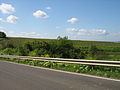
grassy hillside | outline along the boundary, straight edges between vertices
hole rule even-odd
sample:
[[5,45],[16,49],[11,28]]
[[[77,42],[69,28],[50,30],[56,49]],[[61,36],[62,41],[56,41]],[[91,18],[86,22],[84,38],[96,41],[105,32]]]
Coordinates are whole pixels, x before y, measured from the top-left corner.
[[[25,42],[38,41],[44,41],[49,42],[57,40],[55,39],[40,39],[26,38],[21,38],[9,37],[5,39],[1,38],[0,39],[0,44],[5,43],[10,43],[16,46],[20,46],[24,44]],[[120,47],[120,43],[107,42],[95,41],[84,41],[76,40],[72,40],[73,44],[78,47],[81,46],[89,46],[93,45],[91,46],[104,47]]]
[[[120,43],[109,42],[95,41],[86,41],[74,40],[70,40],[74,43],[73,44],[76,48],[80,48],[82,52],[85,52],[89,50],[90,46],[96,46],[97,48],[96,55],[96,59],[101,59],[116,60],[120,60]],[[35,39],[31,38],[21,38],[10,37],[6,38],[0,38],[0,48],[2,47],[3,49],[3,46],[5,50],[6,47],[9,48],[9,46],[12,47],[9,45],[13,45],[15,48],[20,46],[25,45],[23,44],[27,42],[38,41],[44,41],[49,43],[50,42],[54,42],[52,41],[56,42],[58,40],[56,39],[37,39],[33,38]],[[87,59],[89,59],[88,57]]]
[[17,47],[18,46],[20,46],[27,42],[38,41],[43,41],[50,42],[54,40],[52,39],[40,39],[26,38],[17,38],[13,37],[10,37],[6,38],[0,38],[0,44],[6,43],[7,45],[7,43],[12,44]]

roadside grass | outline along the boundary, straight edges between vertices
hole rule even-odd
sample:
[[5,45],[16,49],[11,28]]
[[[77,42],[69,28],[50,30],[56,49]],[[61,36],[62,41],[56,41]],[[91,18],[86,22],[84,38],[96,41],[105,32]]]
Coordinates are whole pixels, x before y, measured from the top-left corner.
[[46,61],[30,60],[17,59],[5,58],[0,58],[1,61],[8,61],[18,63],[25,64],[33,66],[36,66],[48,68],[61,70],[68,71],[72,72],[81,73],[89,74],[99,76],[111,78],[120,79],[120,68],[118,67],[114,67],[100,66],[88,65],[74,64],[62,63],[50,62]]

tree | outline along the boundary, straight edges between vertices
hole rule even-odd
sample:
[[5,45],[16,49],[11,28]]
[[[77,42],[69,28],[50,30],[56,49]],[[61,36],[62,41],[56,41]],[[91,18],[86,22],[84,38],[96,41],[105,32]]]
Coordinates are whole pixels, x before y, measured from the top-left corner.
[[49,46],[47,42],[41,41],[42,42],[38,41],[31,41],[33,42],[28,42],[23,45],[23,47],[30,50],[31,51],[35,50],[36,49],[41,49],[42,48],[47,50],[48,48],[49,50]]
[[62,58],[70,58],[70,50],[74,48],[72,41],[68,40],[68,37],[64,37],[59,39],[58,38],[57,45],[57,51],[59,55],[61,55]]
[[58,57],[57,53],[58,54],[57,48],[57,44],[54,40],[53,42],[50,42],[49,45],[49,49],[48,54],[49,52],[50,56],[55,58],[55,57],[59,58]]
[[4,32],[0,32],[0,38],[6,38],[6,34]]
[[57,39],[61,39],[61,36],[58,36]]

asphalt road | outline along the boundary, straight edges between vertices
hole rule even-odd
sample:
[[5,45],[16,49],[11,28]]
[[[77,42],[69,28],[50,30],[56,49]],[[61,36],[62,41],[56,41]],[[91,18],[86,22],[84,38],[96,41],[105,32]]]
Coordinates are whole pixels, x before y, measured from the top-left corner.
[[0,61],[0,90],[120,90],[120,82],[118,81],[109,80],[97,78],[91,77],[80,75],[78,75],[67,73],[55,71],[39,68],[35,68],[18,64],[11,63],[2,61]]

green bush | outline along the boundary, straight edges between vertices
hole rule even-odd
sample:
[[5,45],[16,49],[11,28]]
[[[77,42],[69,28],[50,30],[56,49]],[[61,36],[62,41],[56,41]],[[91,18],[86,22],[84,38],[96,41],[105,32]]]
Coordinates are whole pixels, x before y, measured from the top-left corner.
[[61,58],[70,58],[71,57],[70,54],[70,50],[74,48],[73,44],[70,40],[69,41],[67,37],[63,37],[63,38],[58,39],[57,44],[56,42],[57,46],[56,48],[58,48],[56,50],[57,54],[61,55]]
[[22,47],[18,47],[16,48],[17,52],[14,54],[21,56],[27,56],[29,53],[29,49],[25,48],[21,46]]
[[34,51],[30,51],[32,52],[28,52],[30,53],[27,55],[32,56],[34,57],[39,55]]
[[45,57],[49,58],[51,56],[48,54],[43,54],[45,55],[41,55],[41,57]]
[[12,48],[8,48],[1,50],[0,54],[3,55],[14,55],[16,52],[16,50]]
[[34,41],[32,42],[28,42],[23,45],[24,48],[29,49],[29,51],[32,51],[36,49],[41,49],[42,48],[47,50],[48,48],[49,50],[49,44],[47,42],[41,41],[43,42],[38,41]]
[[0,32],[0,38],[6,38],[6,34],[4,32]]

